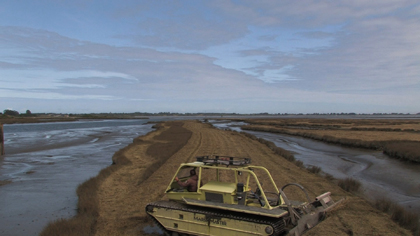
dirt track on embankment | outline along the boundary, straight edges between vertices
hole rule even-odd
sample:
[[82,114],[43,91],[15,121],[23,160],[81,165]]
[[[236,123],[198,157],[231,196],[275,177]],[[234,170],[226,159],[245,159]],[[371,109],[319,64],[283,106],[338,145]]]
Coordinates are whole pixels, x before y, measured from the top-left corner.
[[98,206],[98,216],[95,226],[95,235],[144,235],[143,229],[150,223],[147,219],[144,209],[147,203],[164,199],[164,192],[180,163],[193,161],[195,156],[204,155],[223,155],[243,157],[251,157],[254,165],[265,166],[271,173],[278,186],[293,182],[302,184],[308,191],[311,198],[330,190],[335,201],[345,197],[346,199],[342,204],[328,214],[327,219],[305,235],[412,235],[406,230],[401,228],[386,215],[373,208],[364,200],[346,192],[331,182],[296,166],[277,155],[266,146],[241,134],[235,132],[219,130],[208,124],[204,124],[197,121],[164,122],[158,130],[136,139],[133,144],[124,149],[123,155],[130,161],[123,165],[103,180],[97,190]]

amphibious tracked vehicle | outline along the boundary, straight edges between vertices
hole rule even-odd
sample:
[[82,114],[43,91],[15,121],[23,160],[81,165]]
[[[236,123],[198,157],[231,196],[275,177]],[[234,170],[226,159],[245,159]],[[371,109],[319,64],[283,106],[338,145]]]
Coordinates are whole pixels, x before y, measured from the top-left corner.
[[[197,162],[181,164],[166,190],[166,195],[169,201],[159,201],[151,203],[146,206],[146,212],[163,231],[167,235],[283,235],[288,233],[292,235],[300,235],[318,224],[324,217],[327,211],[339,203],[333,201],[329,192],[322,194],[311,201],[305,189],[299,184],[287,184],[279,189],[276,185],[269,171],[265,167],[251,165],[251,159],[222,156],[201,156],[196,158]],[[307,199],[303,202],[289,200],[284,191],[288,186],[294,186]],[[181,186],[185,182],[192,182],[197,184],[195,192],[189,192],[186,188]],[[192,177],[188,173],[195,174],[194,181],[186,181]],[[255,186],[254,191],[250,188]]]

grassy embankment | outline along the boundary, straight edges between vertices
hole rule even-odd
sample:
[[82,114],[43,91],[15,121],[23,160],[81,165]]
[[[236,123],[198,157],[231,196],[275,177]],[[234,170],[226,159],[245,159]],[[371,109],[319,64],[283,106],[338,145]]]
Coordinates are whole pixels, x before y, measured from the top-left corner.
[[88,120],[119,119],[149,119],[146,117],[140,117],[132,115],[116,114],[79,114],[81,115],[63,116],[37,115],[29,116],[14,116],[0,115],[0,124],[14,124],[37,123],[60,122],[65,122],[83,120]]
[[[97,191],[102,182],[114,172],[126,165],[132,165],[129,159],[125,156],[125,152],[132,146],[144,141],[140,137],[134,139],[133,143],[117,151],[112,158],[113,164],[110,166],[100,171],[96,177],[91,178],[78,186],[77,191],[78,198],[77,213],[75,217],[68,219],[60,219],[50,223],[46,226],[40,234],[41,236],[70,235],[86,236],[95,234],[96,223],[99,215]],[[191,136],[191,132],[182,127],[182,122],[172,122],[170,128],[160,134],[155,139],[162,142],[157,142],[150,145],[147,150],[147,154],[158,161],[145,171],[139,181],[146,179],[149,174],[154,172],[166,159],[175,153],[186,144]],[[155,126],[159,129],[159,124]]]
[[[381,211],[390,215],[392,220],[399,224],[400,226],[409,230],[413,233],[414,236],[420,236],[420,218],[416,214],[409,211],[405,209],[399,205],[385,198],[380,198],[371,203],[373,207]],[[321,174],[321,167],[312,166],[305,168],[302,161],[296,160],[293,154],[287,150],[276,146],[273,142],[268,141],[264,139],[255,137],[254,135],[242,132],[242,134],[252,139],[257,140],[261,143],[264,144],[272,150],[277,154],[283,157],[287,160],[293,163],[300,168],[304,168],[310,172],[316,174]],[[324,176],[327,180],[335,182],[339,187],[348,192],[353,193],[357,193],[360,187],[361,187],[361,183],[355,179],[349,178],[339,180],[335,180],[331,175],[328,174]]]
[[0,123],[3,124],[16,124],[33,123],[37,123],[56,122],[77,121],[78,119],[77,118],[61,117],[42,116],[36,117],[35,116],[31,117],[24,117],[26,116],[20,117],[15,117],[4,115],[0,115]]
[[[121,168],[126,168],[127,165],[132,165],[125,156],[125,150],[129,149],[132,145],[140,145],[145,142],[142,138],[136,138],[134,143],[116,153],[113,158],[115,165],[111,166],[105,169],[95,178],[99,178],[92,182],[93,186],[88,187],[90,180],[81,185],[78,190],[79,200],[79,214],[74,218],[67,220],[59,220],[50,224],[49,226],[45,228],[41,235],[94,235],[97,227],[98,214],[97,190],[109,175],[116,172]],[[185,145],[192,133],[180,126],[176,127],[176,123],[172,123],[171,127],[164,132],[159,133],[148,146],[147,153],[155,158],[162,158],[157,162],[165,163],[165,158],[169,157],[179,149]],[[334,228],[323,230],[326,231],[332,230],[335,236],[338,229],[345,228],[349,233],[358,232],[376,232],[368,229],[364,229],[358,224],[348,220],[361,218],[365,219],[364,216],[354,218],[353,215],[358,214],[366,208],[357,198],[351,197],[342,208],[343,212],[338,212],[333,215],[334,220],[324,223]],[[214,134],[203,136],[203,140],[199,139],[200,147],[204,148],[204,153],[212,152],[211,150],[228,154],[232,151],[236,152],[240,150],[244,151],[252,156],[257,156],[259,152],[259,147],[248,149],[249,142],[241,143],[239,139],[234,139],[236,142],[227,142],[227,146],[225,145],[226,138],[235,137],[224,133],[218,133],[215,137]],[[294,159],[293,155],[289,155],[285,150],[279,149],[273,150],[276,147],[268,142],[265,144],[277,154],[297,163]],[[276,170],[287,170],[288,174],[281,171],[274,172],[274,174],[285,175],[293,179],[298,176],[288,172],[294,171],[293,168],[288,168],[283,166],[270,166]],[[131,223],[126,221],[119,227],[132,227],[132,224],[137,223],[146,219],[140,218],[133,218],[136,222]],[[150,174],[156,171],[152,168],[159,168],[159,164],[154,164],[155,167],[147,167]],[[247,146],[246,150],[238,149],[237,143]],[[304,182],[310,183],[315,178],[311,177]],[[323,184],[318,181],[315,185],[319,188]],[[274,156],[270,158],[270,163],[278,158]],[[311,231],[313,235],[318,235],[317,230]],[[147,173],[142,173],[143,178],[148,178]],[[108,168],[116,168],[109,172],[107,173]],[[364,213],[371,215],[371,210]],[[263,144],[265,140],[257,140]],[[124,219],[119,219],[118,222],[124,221]],[[110,218],[111,222],[114,222],[113,218]],[[340,223],[336,225],[338,219]],[[140,177],[139,182],[143,181]],[[376,224],[373,220],[371,223]],[[279,160],[277,162],[284,163]],[[308,187],[312,187],[311,183]],[[371,220],[375,219],[365,218]],[[195,136],[202,137],[201,135]],[[317,229],[323,229],[318,227]]]
[[246,130],[251,130],[294,135],[330,143],[343,145],[351,147],[364,148],[380,150],[391,157],[413,162],[420,163],[420,120],[377,120],[339,119],[249,119],[241,120],[251,124],[241,127]]
[[[281,133],[300,136],[330,143],[339,144],[352,147],[365,148],[380,150],[393,157],[418,163],[420,163],[420,145],[419,138],[419,121],[398,121],[346,120],[297,120],[245,120],[252,125],[243,126],[241,129],[277,133]],[[385,198],[380,198],[371,203],[374,207],[390,215],[392,220],[396,222],[401,226],[413,232],[413,235],[420,235],[420,226],[418,215],[405,209],[397,204]],[[302,162],[295,159],[293,154],[288,151],[278,147],[273,143],[246,133],[243,133],[249,137],[257,140],[266,145],[276,153],[300,167],[304,168]],[[339,187],[349,192],[357,193],[362,183],[350,178],[336,181],[331,175],[325,175],[327,179],[335,181]],[[321,172],[321,168],[314,166],[306,168],[309,172],[317,174]],[[399,132],[398,139],[394,141],[395,135],[390,134],[384,135],[380,132]],[[392,126],[409,127],[405,129],[397,128],[391,128]],[[381,125],[387,127],[370,127],[373,125]],[[408,135],[404,136],[404,132],[408,132]]]

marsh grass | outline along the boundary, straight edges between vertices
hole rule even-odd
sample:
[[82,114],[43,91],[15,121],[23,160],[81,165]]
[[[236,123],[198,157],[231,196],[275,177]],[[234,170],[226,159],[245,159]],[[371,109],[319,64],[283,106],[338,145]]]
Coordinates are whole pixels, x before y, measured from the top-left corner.
[[321,168],[316,166],[311,166],[307,168],[308,171],[315,174],[319,174],[321,172]]
[[350,192],[354,193],[358,191],[361,186],[361,183],[359,181],[352,178],[346,178],[338,181],[338,186],[342,188],[344,190],[348,192]]
[[0,180],[0,186],[1,186],[12,183],[12,181],[8,180]]
[[326,173],[325,174],[324,178],[330,181],[336,180],[335,179],[333,176],[333,175]]
[[[134,145],[144,142],[141,138],[135,138],[133,143],[121,149],[114,154],[112,158],[112,164],[106,168],[102,169],[97,176],[91,178],[79,185],[76,191],[78,196],[77,215],[69,219],[59,219],[48,224],[41,232],[39,236],[54,236],[58,235],[63,236],[85,236],[94,235],[97,219],[99,215],[99,204],[97,194],[100,184],[115,171],[126,165],[130,165],[133,163],[125,156],[125,152]],[[157,168],[172,155],[185,145],[191,136],[192,132],[182,127],[184,122],[173,122],[168,130],[160,134],[155,139],[167,141],[164,143],[151,144],[146,152],[158,161],[146,170],[149,171],[143,175],[145,179]],[[161,128],[161,124],[157,124],[155,128]]]
[[305,167],[304,166],[304,163],[303,162],[299,160],[295,160],[294,163],[295,165],[301,168]]
[[85,215],[79,215],[70,219],[59,219],[55,221],[49,223],[40,234],[41,236],[48,235],[72,236],[78,235],[82,236],[86,236],[93,235],[92,230],[93,232],[92,226],[94,226],[96,221],[96,217],[89,216]]
[[[414,129],[400,128],[381,128],[382,125],[400,125],[404,123],[409,123],[414,125],[420,122],[401,122],[393,123],[389,121],[382,121],[367,120],[362,122],[362,124],[353,124],[352,122],[361,123],[357,121],[346,122],[340,121],[345,126],[335,125],[312,125],[309,120],[307,124],[294,124],[288,120],[274,122],[270,121],[259,122],[261,121],[246,122],[256,125],[243,126],[242,129],[285,134],[299,136],[329,143],[342,145],[352,147],[372,149],[377,150],[381,150],[387,155],[391,157],[413,162],[420,163],[420,141],[402,140],[374,141],[366,141],[358,139],[341,138],[332,136],[305,132],[305,129],[321,129],[325,130],[332,129],[341,129],[341,128],[368,132],[372,131],[403,132],[416,133],[420,132],[418,128]],[[411,231],[414,236],[420,236],[420,223],[418,215],[387,199],[382,198],[376,200],[373,204],[375,208],[390,215],[390,218],[401,226]],[[346,191],[355,193],[360,189],[361,183],[355,179],[349,178],[338,180],[338,185]],[[365,125],[376,126],[367,128],[363,127],[359,127],[351,128],[352,125]],[[329,174],[325,174],[325,178],[334,182],[334,177]],[[308,171],[318,172],[317,168],[309,166]],[[346,128],[346,125],[351,126]]]
[[374,207],[379,210],[386,213],[390,213],[392,208],[395,206],[395,203],[388,199],[384,198],[377,198],[374,203]]
[[270,127],[265,127],[249,125],[240,127],[245,130],[262,131],[262,132],[279,133],[303,137],[320,141],[328,143],[341,145],[350,147],[363,148],[377,150],[382,150],[387,155],[391,157],[413,162],[420,163],[420,141],[400,140],[376,141],[367,141],[358,139],[342,138],[332,136],[328,135],[322,135],[318,134],[310,133],[303,131],[290,130],[282,128]]
[[420,164],[420,142],[412,141],[396,141],[394,142],[388,142],[384,145],[383,152],[389,156],[391,156],[399,159],[408,160],[415,162],[419,162]]
[[420,235],[420,224],[419,220],[420,220],[419,216],[407,210],[401,206],[394,202],[388,199],[384,198],[377,198],[373,204],[375,208],[390,215],[392,220],[395,222],[397,222],[400,226],[405,228],[413,232],[413,235],[418,236]]

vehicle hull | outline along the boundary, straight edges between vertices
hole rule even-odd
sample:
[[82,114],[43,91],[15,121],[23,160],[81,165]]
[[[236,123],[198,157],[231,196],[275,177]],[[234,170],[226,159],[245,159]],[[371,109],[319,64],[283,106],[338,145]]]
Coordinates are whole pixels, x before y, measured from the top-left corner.
[[285,232],[285,227],[284,217],[276,218],[247,213],[235,212],[220,209],[192,206],[187,204],[174,201],[160,201],[149,204],[146,208],[146,213],[164,230],[167,235],[172,235],[172,231],[180,234],[199,235],[239,235],[243,236],[256,235],[280,235]]

